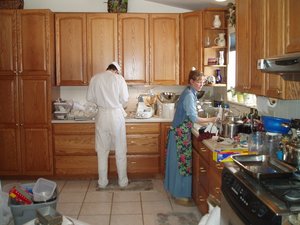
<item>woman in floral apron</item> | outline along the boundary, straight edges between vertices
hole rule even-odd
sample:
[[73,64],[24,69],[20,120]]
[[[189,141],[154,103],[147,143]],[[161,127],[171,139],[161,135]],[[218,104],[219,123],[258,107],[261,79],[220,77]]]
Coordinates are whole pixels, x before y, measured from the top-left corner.
[[197,92],[201,90],[205,81],[205,78],[203,74],[197,70],[192,70],[189,74],[189,84],[181,94],[176,106],[176,110],[172,124],[168,135],[167,152],[166,167],[164,185],[165,189],[175,198],[175,202],[180,203],[190,202],[192,189],[192,151],[191,130],[194,122],[195,123],[215,122],[217,118],[216,117],[208,118],[199,118],[196,110]]

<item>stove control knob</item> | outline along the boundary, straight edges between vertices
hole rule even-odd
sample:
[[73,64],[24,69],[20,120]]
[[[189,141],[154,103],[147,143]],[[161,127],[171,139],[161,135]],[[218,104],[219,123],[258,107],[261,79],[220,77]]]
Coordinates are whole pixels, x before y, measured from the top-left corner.
[[255,214],[258,212],[259,204],[259,202],[252,202],[250,205],[251,212]]
[[265,206],[261,206],[258,210],[258,212],[257,216],[260,218],[264,216],[267,212],[267,208]]

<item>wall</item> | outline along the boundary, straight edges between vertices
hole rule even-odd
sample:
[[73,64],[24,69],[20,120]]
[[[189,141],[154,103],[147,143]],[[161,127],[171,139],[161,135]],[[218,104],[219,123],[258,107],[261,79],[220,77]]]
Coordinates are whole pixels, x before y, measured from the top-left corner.
[[[51,10],[54,12],[107,12],[107,0],[24,0],[24,9],[41,9],[46,8]],[[128,0],[128,12],[133,12],[156,13],[179,13],[186,12],[189,11],[185,9],[168,6],[161,4],[146,1],[142,0]]]

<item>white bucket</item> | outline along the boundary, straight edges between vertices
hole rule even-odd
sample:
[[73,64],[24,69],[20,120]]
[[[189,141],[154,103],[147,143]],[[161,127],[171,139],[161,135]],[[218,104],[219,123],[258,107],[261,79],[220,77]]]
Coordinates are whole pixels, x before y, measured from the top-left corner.
[[173,119],[175,111],[175,103],[163,103],[162,106],[162,117],[165,118],[169,119]]

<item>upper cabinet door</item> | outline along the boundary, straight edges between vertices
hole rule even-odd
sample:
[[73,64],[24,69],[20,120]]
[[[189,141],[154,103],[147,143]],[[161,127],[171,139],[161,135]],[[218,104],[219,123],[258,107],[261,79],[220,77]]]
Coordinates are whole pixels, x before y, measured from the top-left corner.
[[128,84],[142,84],[149,83],[149,41],[148,14],[119,14],[118,20],[119,22],[119,49],[120,61],[122,69],[122,74]]
[[194,67],[203,72],[202,59],[202,12],[192,12],[190,13],[183,13],[181,16],[181,65],[180,84],[184,85],[188,84],[188,76],[190,71],[192,67]]
[[57,85],[87,85],[88,77],[87,79],[86,57],[86,14],[82,13],[57,13],[55,16],[56,47],[56,71]]
[[18,43],[18,73],[22,75],[51,75],[52,68],[52,64],[49,63],[52,62],[53,52],[51,52],[53,48],[53,42],[54,18],[52,13],[48,10],[17,10],[17,21]]
[[50,62],[52,61],[53,53],[51,50],[53,47],[53,14],[48,10],[0,10],[0,28],[1,26],[0,34],[1,38],[0,39],[1,52],[0,57],[0,75],[51,75],[52,67],[53,66]]
[[1,51],[0,58],[0,75],[13,75],[17,74],[17,39],[16,34],[17,36],[16,27],[16,10],[0,10],[0,47]]
[[237,57],[236,90],[240,91],[254,94],[259,95],[264,95],[264,90],[265,74],[257,69],[257,60],[265,57],[265,16],[264,16],[266,5],[266,0],[238,0],[237,3]]
[[179,84],[179,14],[150,14],[150,74],[150,84],[169,85],[174,85]]
[[286,26],[286,32],[285,30],[286,36],[286,53],[300,52],[300,30],[299,19],[300,1],[298,0],[284,0],[285,4]]
[[88,12],[87,17],[87,66],[88,80],[97,73],[105,71],[110,63],[114,61],[118,61],[117,44],[117,14],[108,13],[99,14],[101,13],[93,14],[89,14]]

